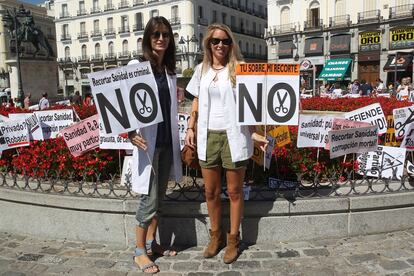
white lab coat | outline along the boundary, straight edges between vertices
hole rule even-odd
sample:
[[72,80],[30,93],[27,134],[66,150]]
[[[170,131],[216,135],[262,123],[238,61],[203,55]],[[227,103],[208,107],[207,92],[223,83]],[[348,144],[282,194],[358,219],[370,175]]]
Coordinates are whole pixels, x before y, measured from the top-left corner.
[[[137,193],[147,195],[149,190],[150,179],[152,168],[151,164],[155,150],[157,133],[157,124],[149,126],[137,130],[147,142],[147,150],[145,151],[134,146],[132,158],[132,190]],[[170,180],[181,181],[182,177],[182,167],[179,141],[178,120],[176,76],[171,76],[166,71],[171,101],[171,127],[173,151],[173,161],[171,165],[170,176]]]
[[[241,126],[237,125],[236,116],[236,91],[232,86],[231,81],[228,77],[228,70],[227,68],[217,73],[219,74],[219,88],[224,109],[228,112],[225,118],[226,131],[233,163],[249,159],[252,155],[253,151],[253,144],[248,126]],[[201,72],[202,64],[198,64],[192,78],[185,89],[199,100],[198,107],[197,144],[197,152],[200,160],[206,161],[206,153],[208,124],[209,104],[210,99],[208,89],[216,74],[216,73],[211,67],[204,73]]]

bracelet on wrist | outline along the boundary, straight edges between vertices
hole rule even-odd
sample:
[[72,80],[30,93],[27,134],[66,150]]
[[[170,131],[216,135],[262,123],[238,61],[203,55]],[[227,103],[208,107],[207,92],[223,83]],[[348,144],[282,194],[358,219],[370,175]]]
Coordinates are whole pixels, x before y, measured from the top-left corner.
[[187,131],[190,130],[194,131],[194,127],[189,127],[188,126]]

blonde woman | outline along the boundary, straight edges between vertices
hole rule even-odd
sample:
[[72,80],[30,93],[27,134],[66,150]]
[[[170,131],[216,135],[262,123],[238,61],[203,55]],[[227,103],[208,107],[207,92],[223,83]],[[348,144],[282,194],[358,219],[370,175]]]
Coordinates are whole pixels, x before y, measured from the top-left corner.
[[[252,156],[253,146],[252,138],[262,144],[262,150],[267,144],[267,140],[256,133],[251,134],[247,126],[238,126],[236,122],[235,80],[235,69],[238,63],[243,62],[237,44],[231,31],[226,25],[214,24],[209,26],[203,42],[205,52],[203,62],[196,67],[195,72],[186,89],[195,97],[192,104],[192,110],[186,137],[186,144],[195,148],[197,142],[197,149],[205,187],[205,194],[210,222],[210,240],[204,252],[204,258],[210,258],[218,254],[221,249],[227,244],[224,256],[224,263],[233,263],[239,255],[239,231],[243,210],[243,181],[248,160]],[[221,228],[221,176],[224,168],[227,182],[227,190],[230,201],[230,229],[226,238]],[[197,119],[197,134],[193,133]]]

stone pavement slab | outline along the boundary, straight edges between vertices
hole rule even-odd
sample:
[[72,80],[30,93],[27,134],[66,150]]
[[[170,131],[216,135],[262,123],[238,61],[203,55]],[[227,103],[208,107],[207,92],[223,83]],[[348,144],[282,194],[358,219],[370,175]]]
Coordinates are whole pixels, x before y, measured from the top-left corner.
[[[368,276],[373,275],[414,276],[414,229],[403,231],[365,236],[297,242],[290,243],[243,245],[243,252],[235,263],[229,265],[222,263],[223,251],[213,258],[207,260],[202,257],[203,247],[192,247],[181,250],[176,257],[160,257],[155,260],[161,271],[159,276],[249,276],[304,275],[308,276],[343,275],[355,275]],[[63,275],[103,275],[114,276],[145,275],[137,269],[132,260],[132,248],[115,247],[112,245],[85,243],[63,240],[45,240],[2,232],[0,236],[0,276]]]

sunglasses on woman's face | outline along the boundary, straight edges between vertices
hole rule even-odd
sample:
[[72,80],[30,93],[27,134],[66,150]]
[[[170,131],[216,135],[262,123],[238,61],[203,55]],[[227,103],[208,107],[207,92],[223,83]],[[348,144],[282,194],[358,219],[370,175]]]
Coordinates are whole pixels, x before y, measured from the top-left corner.
[[223,45],[228,46],[232,44],[232,40],[229,38],[223,39],[215,38],[211,38],[210,43],[214,45],[216,45],[220,44],[221,41]]
[[162,36],[164,38],[168,38],[170,37],[168,32],[161,32],[157,31],[153,33],[152,34],[152,38],[154,39],[158,39]]

